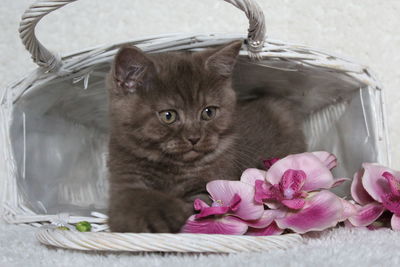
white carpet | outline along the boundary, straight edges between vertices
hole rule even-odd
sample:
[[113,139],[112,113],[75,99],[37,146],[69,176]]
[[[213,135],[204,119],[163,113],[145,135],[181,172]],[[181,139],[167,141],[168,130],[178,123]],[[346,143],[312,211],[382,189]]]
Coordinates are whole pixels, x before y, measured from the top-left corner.
[[[268,37],[304,44],[349,57],[371,67],[380,79],[386,92],[387,107],[392,145],[393,168],[400,169],[400,108],[400,0],[339,0],[331,1],[309,0],[258,0],[266,14]],[[101,254],[74,252],[50,249],[41,246],[35,241],[32,228],[4,225],[0,225],[0,266],[119,266],[276,266],[400,266],[400,234],[387,231],[372,232],[336,230],[325,234],[318,239],[309,240],[307,245],[288,250],[254,254],[194,256],[176,255]],[[146,1],[142,0],[82,0],[64,8],[45,18],[38,28],[39,39],[49,48],[60,53],[68,53],[104,43],[113,43],[146,35],[174,32],[245,32],[247,25],[246,19],[242,13],[229,5],[217,0],[171,0],[167,1],[159,0]],[[0,8],[0,94],[3,87],[35,68],[19,39],[17,31],[20,16],[24,10],[34,0],[2,0]]]
[[0,225],[0,266],[72,266],[76,267],[83,266],[94,266],[98,267],[107,266],[163,266],[186,267],[205,266],[209,267],[234,266],[336,266],[356,267],[381,266],[400,266],[400,232],[395,233],[389,230],[377,231],[338,229],[326,232],[317,238],[307,238],[304,245],[286,250],[278,250],[261,253],[248,253],[224,255],[200,254],[159,254],[121,253],[91,253],[49,248],[41,245],[35,240],[34,235],[35,228],[23,226]]

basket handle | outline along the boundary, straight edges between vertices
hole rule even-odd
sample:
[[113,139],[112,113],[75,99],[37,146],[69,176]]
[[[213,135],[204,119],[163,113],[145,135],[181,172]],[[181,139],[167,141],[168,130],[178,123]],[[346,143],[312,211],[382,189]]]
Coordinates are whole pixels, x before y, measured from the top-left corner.
[[[19,29],[20,37],[26,49],[31,53],[33,61],[41,67],[45,68],[49,72],[58,69],[62,63],[61,58],[44,47],[36,37],[35,32],[35,28],[38,22],[46,15],[53,11],[77,0],[38,0],[28,8],[23,14]],[[249,20],[248,39],[247,45],[250,55],[256,56],[262,49],[265,37],[265,20],[262,10],[254,0],[223,0],[229,3],[240,9],[245,13]]]

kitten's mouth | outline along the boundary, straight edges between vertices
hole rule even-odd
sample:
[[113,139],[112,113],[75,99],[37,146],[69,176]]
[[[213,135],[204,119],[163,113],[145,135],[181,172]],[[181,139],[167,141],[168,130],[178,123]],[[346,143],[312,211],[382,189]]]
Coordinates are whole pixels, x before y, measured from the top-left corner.
[[207,147],[208,148],[203,147],[199,148],[193,147],[191,149],[184,153],[183,153],[182,157],[183,161],[189,162],[192,161],[197,160],[207,155],[208,154],[213,153],[214,149],[215,148]]
[[203,155],[203,153],[195,150],[196,149],[192,149],[187,152],[183,154],[182,159],[185,161],[192,161],[197,159]]
[[186,149],[182,149],[179,151],[169,151],[168,155],[169,154],[175,158],[175,160],[188,163],[189,162],[197,161],[211,153],[215,150],[215,148],[210,146],[206,147],[202,146],[203,147],[197,147],[193,146],[191,147],[186,147]]

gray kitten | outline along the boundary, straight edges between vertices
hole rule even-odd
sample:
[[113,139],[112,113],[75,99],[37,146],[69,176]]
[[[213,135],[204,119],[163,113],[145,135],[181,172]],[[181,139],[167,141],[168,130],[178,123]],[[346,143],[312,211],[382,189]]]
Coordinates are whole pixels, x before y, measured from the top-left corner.
[[238,180],[243,170],[250,167],[261,167],[262,159],[272,158],[305,151],[306,145],[302,130],[302,119],[291,103],[285,100],[272,97],[259,97],[253,100],[239,101],[233,88],[231,78],[242,42],[236,41],[215,49],[191,53],[187,52],[156,54],[145,54],[136,47],[129,46],[121,48],[115,58],[109,78],[109,87],[111,130],[109,149],[110,192],[109,213],[109,224],[112,231],[119,232],[178,232],[189,215],[193,214],[192,203],[197,196],[207,201],[206,183],[215,179]]

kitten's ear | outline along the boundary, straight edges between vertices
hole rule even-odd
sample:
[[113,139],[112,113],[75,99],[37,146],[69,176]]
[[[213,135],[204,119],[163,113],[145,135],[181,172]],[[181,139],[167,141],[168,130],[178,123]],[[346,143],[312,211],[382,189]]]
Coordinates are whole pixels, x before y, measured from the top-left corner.
[[116,93],[120,93],[127,94],[132,93],[141,88],[145,86],[146,81],[150,74],[155,73],[155,67],[153,62],[139,48],[132,46],[125,46],[120,49],[115,57],[113,65],[112,73],[114,81]]
[[234,67],[242,45],[242,41],[235,41],[228,44],[217,50],[213,54],[209,55],[205,62],[206,69],[212,72],[217,73],[224,77],[229,77],[232,73]]

